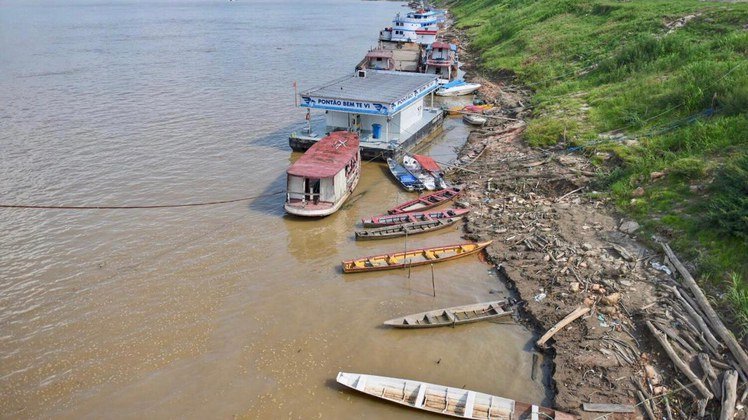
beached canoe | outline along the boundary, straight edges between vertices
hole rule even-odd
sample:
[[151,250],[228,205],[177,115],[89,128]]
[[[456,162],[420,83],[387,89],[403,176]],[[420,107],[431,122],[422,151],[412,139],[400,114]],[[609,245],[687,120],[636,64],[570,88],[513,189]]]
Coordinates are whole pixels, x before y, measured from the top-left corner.
[[438,219],[458,217],[466,214],[471,210],[467,209],[448,208],[443,210],[437,210],[422,212],[415,212],[389,215],[391,214],[377,216],[367,219],[362,219],[363,228],[371,228],[397,225],[402,224],[436,220]]
[[459,244],[397,252],[360,258],[342,262],[343,273],[352,273],[393,269],[430,264],[447,261],[478,253],[493,241],[477,243],[470,242]]
[[389,320],[384,322],[385,325],[394,327],[411,329],[416,328],[428,328],[459,325],[481,321],[511,315],[513,310],[507,309],[508,305],[506,300],[499,301],[485,302],[429,311],[410,315]]
[[413,200],[401,204],[387,211],[390,214],[397,214],[421,211],[429,209],[448,202],[459,196],[462,190],[462,187],[453,187],[423,195]]
[[388,158],[387,163],[391,173],[403,188],[408,191],[421,191],[425,189],[425,187],[421,181],[414,175],[392,158]]
[[464,115],[463,116],[463,121],[467,123],[468,124],[478,126],[482,126],[487,122],[487,118],[481,115],[473,114],[466,114]]
[[336,379],[338,383],[365,394],[402,405],[434,413],[461,418],[489,420],[542,419],[571,420],[576,419],[572,415],[536,405],[518,402],[510,399],[465,389],[432,384],[424,382],[411,380],[354,373],[339,372]]
[[386,239],[396,237],[407,236],[434,231],[448,227],[454,224],[463,217],[451,217],[449,218],[443,218],[435,220],[422,221],[411,223],[406,223],[392,226],[388,226],[365,230],[360,230],[355,232],[355,236],[356,240]]

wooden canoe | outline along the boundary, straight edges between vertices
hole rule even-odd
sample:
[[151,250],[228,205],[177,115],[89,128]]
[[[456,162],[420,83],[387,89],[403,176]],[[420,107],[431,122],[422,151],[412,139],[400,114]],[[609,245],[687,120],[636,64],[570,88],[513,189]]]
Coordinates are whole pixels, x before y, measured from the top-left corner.
[[443,210],[422,212],[415,212],[392,215],[382,215],[373,217],[369,219],[362,219],[363,227],[368,228],[388,226],[426,221],[431,221],[445,218],[458,217],[466,214],[471,210],[467,209],[448,208]]
[[459,196],[462,190],[462,187],[454,187],[423,195],[413,200],[401,204],[387,211],[390,214],[397,214],[421,211],[429,209],[448,202]]
[[423,221],[411,223],[406,223],[398,225],[381,227],[367,230],[356,231],[355,236],[356,240],[386,239],[390,238],[413,235],[442,229],[451,226],[463,218],[461,217],[452,217],[433,220]]
[[572,415],[547,408],[515,401],[510,399],[465,389],[432,384],[420,381],[353,373],[339,372],[336,379],[338,383],[371,396],[406,406],[434,413],[455,417],[470,419],[495,419],[499,420],[532,419],[546,419],[569,420],[576,419]]
[[402,268],[413,266],[426,265],[455,259],[478,253],[493,241],[486,242],[477,243],[469,242],[467,243],[420,249],[366,257],[342,262],[343,273],[351,273],[384,270]]
[[507,308],[508,306],[506,300],[495,301],[479,303],[435,310],[414,314],[385,321],[384,324],[392,327],[409,329],[418,328],[428,328],[466,324],[511,315],[513,310]]

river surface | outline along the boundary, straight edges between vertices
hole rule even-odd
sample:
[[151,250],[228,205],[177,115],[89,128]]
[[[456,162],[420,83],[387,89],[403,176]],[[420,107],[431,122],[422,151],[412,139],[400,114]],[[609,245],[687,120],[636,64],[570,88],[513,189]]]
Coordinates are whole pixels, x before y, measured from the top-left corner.
[[[146,205],[210,201],[263,195],[255,200],[217,206],[150,210],[0,210],[0,417],[9,418],[409,418],[423,414],[357,395],[334,384],[339,370],[415,379],[476,390],[541,404],[546,393],[539,379],[532,381],[531,334],[518,324],[485,322],[462,327],[415,331],[390,330],[380,327],[382,320],[429,309],[496,299],[507,295],[488,265],[477,256],[435,266],[435,296],[429,268],[343,276],[340,260],[391,250],[461,242],[459,228],[402,240],[355,243],[352,233],[361,219],[414,196],[399,190],[379,163],[366,163],[356,195],[339,213],[321,220],[301,220],[283,215],[284,169],[299,156],[287,146],[287,133],[302,126],[305,112],[294,107],[292,82],[304,89],[350,72],[395,13],[404,10],[399,3],[346,0],[136,1],[0,1],[0,203],[71,205]],[[447,119],[444,131],[425,150],[441,161],[450,160],[468,132],[459,119]]]

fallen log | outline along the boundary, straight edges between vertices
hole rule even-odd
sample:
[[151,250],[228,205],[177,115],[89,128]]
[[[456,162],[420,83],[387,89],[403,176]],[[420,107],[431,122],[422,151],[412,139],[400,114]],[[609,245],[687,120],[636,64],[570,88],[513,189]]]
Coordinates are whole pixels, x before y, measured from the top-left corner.
[[542,347],[546,341],[553,337],[558,331],[590,311],[590,308],[586,307],[578,307],[572,312],[563,319],[556,324],[551,328],[536,342],[539,347]]
[[640,403],[643,407],[646,413],[648,418],[651,420],[658,420],[657,418],[652,411],[651,407],[647,403],[647,401],[642,393],[642,392],[637,390],[637,395],[639,399]]
[[706,379],[716,399],[719,399],[721,396],[721,391],[722,387],[718,380],[717,375],[711,363],[709,356],[705,353],[699,353],[697,356],[698,361],[702,369],[706,376]]
[[737,396],[737,388],[738,374],[734,369],[729,371],[725,372],[722,385],[723,389],[722,390],[722,406],[720,414],[720,420],[732,420],[734,416]]
[[733,335],[726,327],[709,303],[703,292],[688,271],[677,258],[667,243],[662,243],[662,248],[668,257],[682,277],[684,282],[692,293],[708,320],[715,332],[724,342],[735,358],[744,374],[748,372],[748,354],[745,353]]
[[646,321],[647,326],[651,332],[661,345],[675,366],[692,382],[694,386],[705,399],[709,399],[713,398],[713,394],[711,392],[705,385],[693,372],[687,364],[683,362],[669,343],[666,336],[653,325],[651,321]]
[[594,403],[583,403],[583,410],[589,412],[617,413],[633,413],[635,410],[634,406],[629,404],[616,404]]
[[701,317],[696,308],[692,307],[690,303],[683,297],[677,287],[670,287],[670,289],[677,298],[681,301],[681,305],[695,322],[707,343],[716,351],[717,355],[719,351],[723,346],[714,336],[703,318]]

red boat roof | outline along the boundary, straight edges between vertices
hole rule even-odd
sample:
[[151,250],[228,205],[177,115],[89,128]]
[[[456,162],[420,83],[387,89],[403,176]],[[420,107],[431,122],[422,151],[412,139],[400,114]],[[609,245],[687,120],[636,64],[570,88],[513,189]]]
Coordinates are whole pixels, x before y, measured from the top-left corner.
[[359,138],[357,134],[345,131],[338,131],[330,134],[313,145],[293,164],[287,169],[287,174],[301,177],[314,178],[328,178],[333,176],[346,166],[358,152],[359,148]]
[[414,158],[425,170],[433,172],[441,172],[441,169],[434,159],[430,157],[422,155],[413,155]]
[[450,44],[443,42],[435,42],[431,44],[432,48],[451,49],[451,48]]

